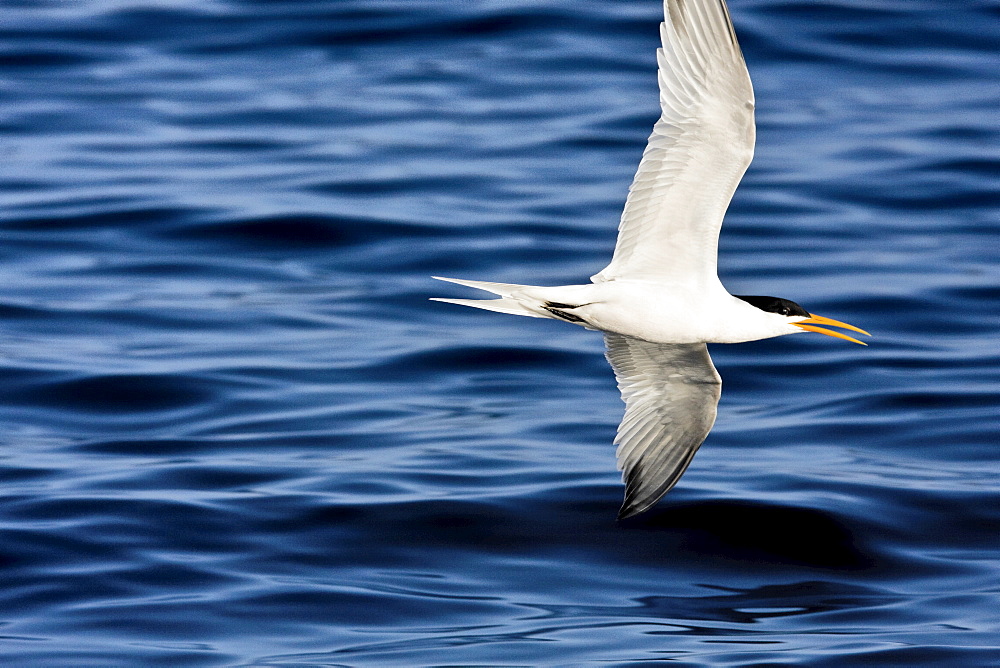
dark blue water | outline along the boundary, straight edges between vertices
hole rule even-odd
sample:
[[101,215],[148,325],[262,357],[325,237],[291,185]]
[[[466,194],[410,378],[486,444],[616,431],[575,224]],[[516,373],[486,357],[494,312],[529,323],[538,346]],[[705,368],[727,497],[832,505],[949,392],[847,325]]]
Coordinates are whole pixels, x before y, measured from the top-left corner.
[[780,295],[873,332],[871,348],[808,335],[712,349],[725,384],[718,425],[679,486],[645,517],[614,523],[622,493],[611,443],[622,408],[598,335],[559,323],[501,316],[426,301],[469,292],[429,280],[429,274],[540,284],[579,283],[608,262],[625,193],[658,110],[653,58],[661,9],[657,0],[300,0],[23,0],[4,3],[0,42],[0,663],[12,666],[414,666],[419,665],[1000,666],[1000,384],[1000,3],[994,0],[730,0],[759,101],[758,152],[724,228],[719,269],[733,293]]

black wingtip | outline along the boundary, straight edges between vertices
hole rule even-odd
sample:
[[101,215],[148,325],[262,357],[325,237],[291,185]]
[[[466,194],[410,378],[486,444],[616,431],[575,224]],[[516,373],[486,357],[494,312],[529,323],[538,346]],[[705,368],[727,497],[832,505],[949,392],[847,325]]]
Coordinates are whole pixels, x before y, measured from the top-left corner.
[[631,505],[626,502],[620,509],[617,516],[617,521],[620,521],[628,519],[644,512],[648,508],[641,508]]

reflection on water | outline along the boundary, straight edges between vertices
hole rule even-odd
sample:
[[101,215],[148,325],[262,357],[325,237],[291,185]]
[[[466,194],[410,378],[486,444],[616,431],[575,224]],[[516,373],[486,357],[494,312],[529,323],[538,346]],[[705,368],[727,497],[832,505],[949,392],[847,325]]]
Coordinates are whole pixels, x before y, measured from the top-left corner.
[[1000,362],[992,326],[999,314],[997,9],[990,3],[730,0],[757,92],[758,152],[723,230],[720,270],[733,293],[782,295],[874,333],[870,349],[799,337],[712,348],[726,385],[716,428],[678,487],[650,514],[615,524],[621,494],[611,442],[622,408],[597,335],[554,323],[476,313],[429,303],[434,274],[542,284],[580,282],[607,263],[624,195],[657,112],[654,69],[659,2],[385,3],[311,0],[142,3],[11,3],[0,32],[2,165],[0,169],[0,365],[0,553],[3,662],[10,665],[631,665],[992,665],[1000,644],[995,612],[1000,495],[995,473]]

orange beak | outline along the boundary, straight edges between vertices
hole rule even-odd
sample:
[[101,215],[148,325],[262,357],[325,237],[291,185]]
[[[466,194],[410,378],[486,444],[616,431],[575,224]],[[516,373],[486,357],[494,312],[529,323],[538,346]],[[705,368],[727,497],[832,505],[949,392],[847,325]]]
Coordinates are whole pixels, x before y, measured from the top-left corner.
[[816,325],[824,325],[837,327],[857,332],[870,336],[869,333],[857,327],[835,320],[821,316],[810,314],[809,318],[792,324],[804,330],[823,334],[842,339],[862,345],[868,345],[863,342],[842,333],[815,326]]

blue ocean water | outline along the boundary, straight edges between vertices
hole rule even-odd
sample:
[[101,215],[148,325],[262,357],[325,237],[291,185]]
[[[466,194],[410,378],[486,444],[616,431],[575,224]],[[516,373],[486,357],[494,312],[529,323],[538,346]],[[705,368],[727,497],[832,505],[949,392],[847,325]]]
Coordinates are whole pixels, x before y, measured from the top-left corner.
[[780,295],[874,333],[869,349],[811,335],[712,349],[725,383],[719,422],[678,487],[647,515],[616,525],[622,489],[611,442],[623,408],[598,335],[559,323],[502,316],[426,301],[468,292],[429,280],[429,274],[540,284],[580,283],[608,262],[626,189],[658,112],[654,52],[662,6],[655,0],[10,0],[4,4],[0,36],[0,664],[12,666],[853,666],[1000,666],[1000,480],[1000,348],[1000,3],[995,0],[731,0],[730,7],[757,90],[758,151],[722,231],[720,271],[732,293]]

